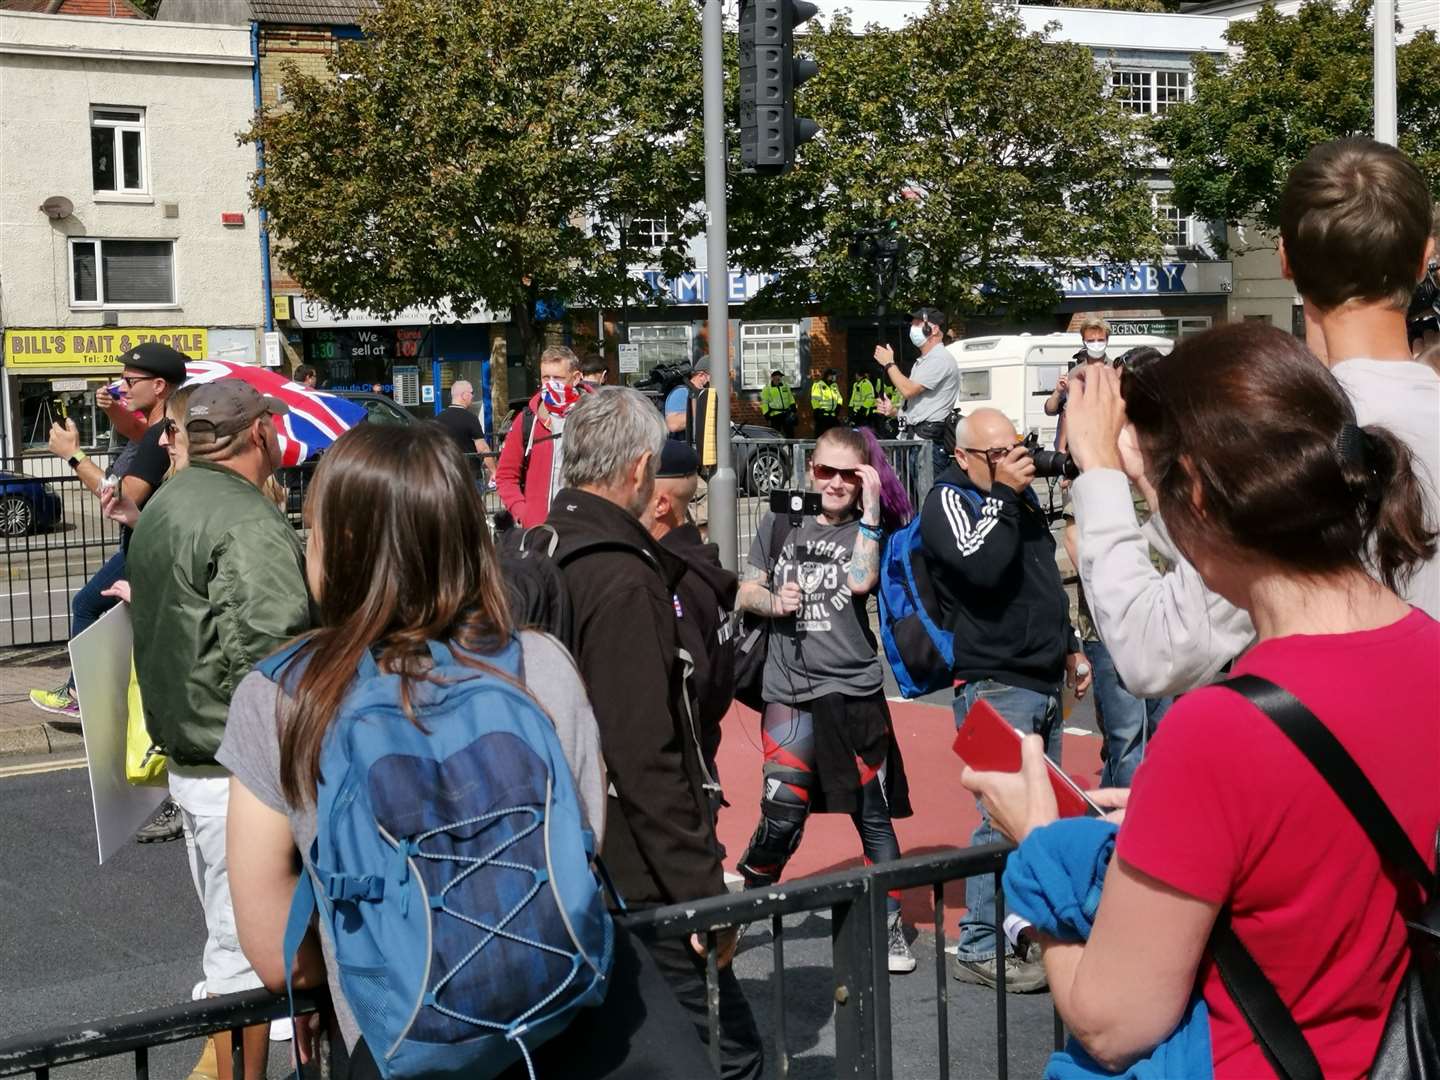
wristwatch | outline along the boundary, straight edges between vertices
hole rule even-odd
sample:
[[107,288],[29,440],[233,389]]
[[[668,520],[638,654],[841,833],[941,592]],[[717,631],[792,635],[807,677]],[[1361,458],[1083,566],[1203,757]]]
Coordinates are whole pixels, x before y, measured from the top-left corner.
[[68,460],[69,466],[73,469],[78,469],[79,465],[87,459],[87,455],[82,451],[78,451],[75,455],[71,456]]

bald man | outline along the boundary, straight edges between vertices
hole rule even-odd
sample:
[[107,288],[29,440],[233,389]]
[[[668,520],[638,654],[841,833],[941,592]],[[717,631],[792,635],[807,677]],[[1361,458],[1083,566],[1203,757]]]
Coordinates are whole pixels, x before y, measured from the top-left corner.
[[472,384],[465,380],[456,380],[451,387],[451,404],[439,413],[436,420],[456,442],[463,454],[488,454],[490,449],[484,437],[483,425],[471,409],[474,397]]
[[[1020,731],[1040,734],[1053,761],[1060,761],[1061,688],[1067,677],[1076,680],[1077,697],[1087,690],[1091,678],[1069,617],[1069,603],[1056,562],[1056,546],[1045,515],[1030,487],[1035,474],[1033,461],[1006,415],[994,409],[978,409],[957,424],[954,460],[926,497],[920,527],[928,564],[954,639],[954,676],[959,685],[953,705],[957,727],[981,697]],[[980,874],[967,880],[967,907],[952,973],[959,981],[996,986],[993,878]],[[1037,946],[1022,956],[1006,955],[1006,989],[1011,992],[1032,992],[1047,985]],[[982,806],[982,821],[971,842],[982,845],[998,839]]]

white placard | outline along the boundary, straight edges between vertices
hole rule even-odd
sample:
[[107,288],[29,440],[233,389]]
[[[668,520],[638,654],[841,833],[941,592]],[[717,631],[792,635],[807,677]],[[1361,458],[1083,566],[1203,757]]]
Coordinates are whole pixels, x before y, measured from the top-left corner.
[[638,344],[618,344],[618,370],[620,374],[640,372],[640,348]]
[[281,335],[277,330],[263,333],[264,345],[264,366],[275,368],[281,366],[282,358]]
[[420,386],[421,402],[427,404],[433,404],[435,400],[435,388],[433,383],[427,383]]
[[169,792],[165,785],[134,786],[126,780],[126,750],[128,715],[128,698],[133,640],[128,604],[120,603],[68,643],[71,666],[75,676],[89,774],[100,864],[130,843],[137,829],[153,815]]
[[77,379],[56,379],[51,381],[51,389],[55,392],[67,392],[86,391],[89,385],[87,379],[79,378]]

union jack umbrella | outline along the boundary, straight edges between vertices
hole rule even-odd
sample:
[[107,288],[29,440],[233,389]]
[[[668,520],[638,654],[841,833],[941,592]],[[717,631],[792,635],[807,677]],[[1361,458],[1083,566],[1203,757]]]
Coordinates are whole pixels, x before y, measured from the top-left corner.
[[250,364],[213,360],[187,362],[188,385],[228,378],[242,379],[261,393],[282,400],[289,408],[289,414],[273,416],[273,421],[278,433],[283,466],[297,465],[329,446],[343,433],[366,418],[367,413],[362,405],[333,395],[307,389],[272,370]]

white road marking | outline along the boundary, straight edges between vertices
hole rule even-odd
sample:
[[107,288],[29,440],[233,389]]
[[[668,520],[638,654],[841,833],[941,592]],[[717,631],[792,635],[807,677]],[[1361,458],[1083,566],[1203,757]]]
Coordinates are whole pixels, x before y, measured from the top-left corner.
[[1070,735],[1095,735],[1096,733],[1087,729],[1071,726],[1067,726],[1063,728],[1063,733]]

